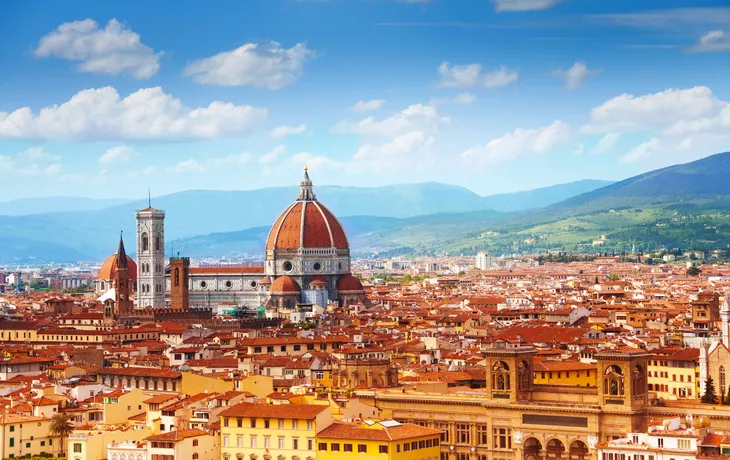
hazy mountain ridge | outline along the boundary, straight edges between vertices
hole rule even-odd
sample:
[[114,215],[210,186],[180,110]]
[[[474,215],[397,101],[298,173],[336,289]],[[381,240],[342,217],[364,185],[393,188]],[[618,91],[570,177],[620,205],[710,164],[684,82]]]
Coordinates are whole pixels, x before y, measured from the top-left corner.
[[[322,186],[315,189],[318,198],[341,219],[354,216],[361,216],[348,221],[358,224],[348,230],[354,250],[361,244],[367,247],[385,243],[385,236],[376,238],[372,235],[398,233],[398,228],[409,225],[407,219],[423,216],[425,221],[417,224],[416,230],[424,235],[433,235],[443,228],[449,228],[450,233],[459,232],[482,221],[477,217],[457,217],[452,214],[485,213],[491,197],[482,197],[463,187],[433,183],[423,183],[371,188]],[[25,241],[52,245],[49,251],[31,250],[28,255],[36,258],[45,256],[47,261],[90,260],[102,259],[114,251],[120,230],[124,232],[130,254],[134,254],[134,211],[149,205],[145,199],[112,206],[101,210],[36,214],[17,216],[0,216],[0,241],[5,243],[5,249],[0,248],[0,262],[10,263],[22,260],[22,251],[11,248],[14,237],[21,234]],[[186,191],[152,199],[152,205],[166,211],[166,228],[167,252],[172,250],[172,241],[191,238],[202,245],[199,250],[217,247],[206,236],[270,226],[278,216],[296,197],[299,187],[279,187],[250,191]],[[526,198],[512,200],[512,209],[530,205],[535,201],[529,193],[517,192]],[[547,187],[541,195],[557,197],[566,190],[567,185]],[[247,237],[241,240],[241,252],[254,243]],[[600,185],[599,181],[585,182],[579,187],[588,188]],[[228,240],[225,246],[233,249],[232,237],[220,237]],[[229,254],[212,251],[206,255],[213,257]],[[448,221],[461,221],[462,225],[449,227]],[[437,224],[443,220],[446,227],[435,225],[429,229],[429,221]],[[505,194],[501,198],[507,200],[511,194]],[[396,235],[393,240],[401,241]],[[72,255],[77,259],[68,259]]]

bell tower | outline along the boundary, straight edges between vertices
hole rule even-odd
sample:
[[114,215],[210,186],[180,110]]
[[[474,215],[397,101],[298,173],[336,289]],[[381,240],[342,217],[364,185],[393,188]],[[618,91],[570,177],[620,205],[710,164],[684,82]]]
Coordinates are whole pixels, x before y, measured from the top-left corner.
[[515,347],[504,341],[496,341],[491,344],[491,348],[484,350],[487,369],[487,399],[497,402],[502,401],[506,403],[512,403],[531,399],[533,387],[533,359],[535,351],[532,347],[522,346]]
[[170,307],[175,310],[189,311],[189,277],[190,259],[187,257],[172,257],[170,260]]
[[611,406],[617,408],[634,409],[648,405],[647,365],[650,354],[641,350],[629,351],[605,350],[596,353],[594,356],[597,361],[598,369],[598,383],[599,404],[603,406]]
[[137,302],[139,308],[165,308],[165,285],[164,228],[165,212],[148,206],[148,208],[136,211],[137,231],[137,261],[138,271]]

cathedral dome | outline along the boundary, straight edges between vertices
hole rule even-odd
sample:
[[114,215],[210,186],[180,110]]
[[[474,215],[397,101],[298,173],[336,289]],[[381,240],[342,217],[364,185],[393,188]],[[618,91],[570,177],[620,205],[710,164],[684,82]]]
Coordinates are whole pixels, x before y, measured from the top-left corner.
[[266,247],[267,251],[278,250],[317,249],[350,249],[344,230],[336,218],[325,206],[318,202],[312,190],[312,184],[307,171],[300,185],[301,189],[296,201],[285,210],[275,222],[268,236]]
[[349,274],[341,276],[337,284],[338,291],[364,291],[362,284],[355,276]]
[[[107,259],[102,265],[97,276],[99,280],[112,280],[116,271],[118,263],[118,257],[116,253]],[[130,280],[137,280],[137,266],[135,262],[131,257],[127,256],[128,276]]]
[[274,281],[271,285],[270,292],[276,294],[294,294],[300,292],[300,287],[298,283],[292,278],[288,276],[284,275],[277,278]]

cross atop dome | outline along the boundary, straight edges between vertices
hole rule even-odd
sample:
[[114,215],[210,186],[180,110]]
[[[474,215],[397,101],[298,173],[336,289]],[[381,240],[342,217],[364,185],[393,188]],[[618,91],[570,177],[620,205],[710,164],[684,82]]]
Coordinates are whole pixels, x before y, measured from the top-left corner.
[[297,201],[317,201],[316,197],[312,190],[312,182],[308,174],[308,169],[306,166],[304,169],[304,175],[300,183],[300,191],[297,197]]

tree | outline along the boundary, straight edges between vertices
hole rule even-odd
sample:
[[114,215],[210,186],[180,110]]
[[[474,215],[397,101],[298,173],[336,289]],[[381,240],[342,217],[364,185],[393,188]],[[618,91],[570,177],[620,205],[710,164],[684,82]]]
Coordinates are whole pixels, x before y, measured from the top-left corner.
[[701,271],[698,267],[694,266],[691,267],[686,270],[686,275],[689,276],[699,276],[701,272]]
[[714,383],[712,377],[708,377],[705,383],[705,394],[701,397],[701,402],[707,404],[717,404],[717,398]]
[[64,446],[65,448],[64,438],[73,433],[74,427],[68,414],[64,413],[56,413],[51,419],[49,427],[49,434],[60,437],[60,442],[61,456],[64,456]]

